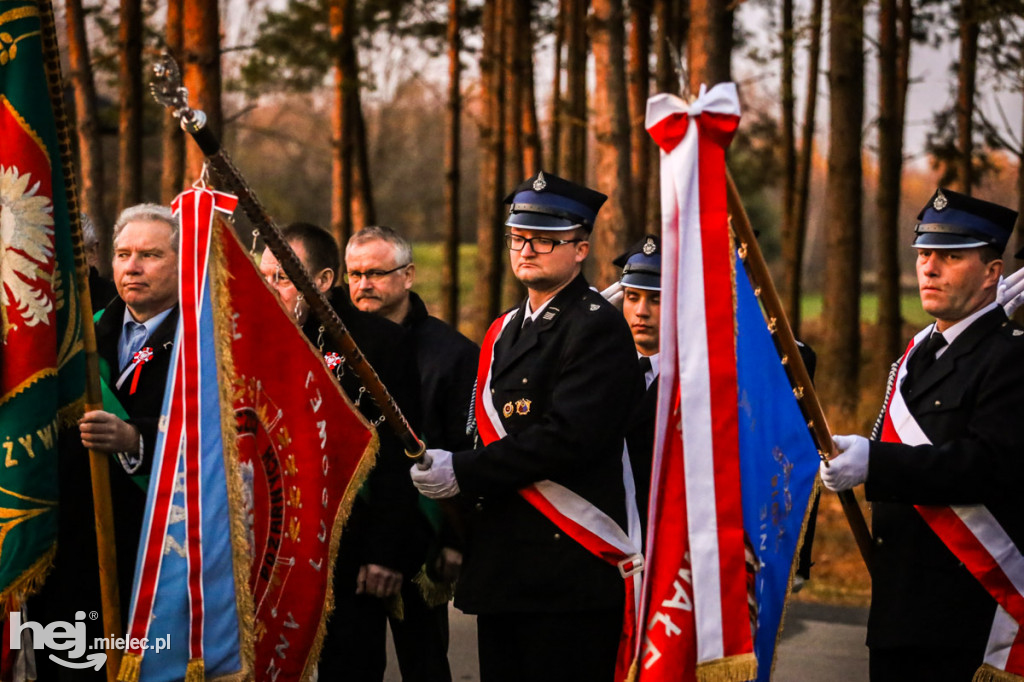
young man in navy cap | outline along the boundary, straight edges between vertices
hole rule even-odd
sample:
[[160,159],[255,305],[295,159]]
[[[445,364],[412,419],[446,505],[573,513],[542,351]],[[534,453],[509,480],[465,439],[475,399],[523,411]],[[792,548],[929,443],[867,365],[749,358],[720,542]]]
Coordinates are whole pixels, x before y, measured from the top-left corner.
[[634,419],[627,435],[627,442],[642,528],[646,529],[647,508],[649,499],[655,421],[656,416],[660,350],[661,250],[660,239],[653,235],[647,235],[612,263],[624,268],[619,283],[622,288],[622,311],[632,334],[639,366],[644,373],[646,391],[636,407]]
[[[456,594],[456,607],[478,615],[479,660],[482,681],[543,679],[600,681],[613,679],[624,614],[624,579],[632,581],[641,565],[638,520],[627,524],[623,447],[628,414],[621,406],[639,401],[642,383],[629,330],[619,312],[590,287],[580,271],[589,251],[589,236],[604,195],[542,172],[520,185],[505,201],[511,204],[506,239],[514,274],[529,290],[526,300],[494,322],[483,342],[475,405],[480,441],[478,449],[460,451],[428,450],[429,469],[412,468],[413,483],[428,497],[443,498],[461,494],[469,513],[464,563]],[[577,531],[581,526],[626,550],[613,561],[596,555],[592,544]]]
[[[835,436],[838,456],[820,472],[826,486],[838,492],[866,482],[866,498],[873,503],[872,599],[868,627],[871,680],[969,680],[982,664],[996,612],[996,601],[948,546],[952,542],[991,534],[1009,536],[1018,555],[1024,544],[1024,520],[1018,499],[1024,486],[1024,429],[1020,428],[1020,407],[1024,402],[1024,330],[1009,321],[995,296],[1003,265],[1001,258],[1017,217],[1015,211],[940,188],[922,211],[916,228],[917,272],[922,307],[937,321],[917,335],[901,362],[887,403],[880,441],[869,441],[859,436]],[[992,519],[966,536],[942,527],[938,511],[950,511],[949,505],[983,505]]]

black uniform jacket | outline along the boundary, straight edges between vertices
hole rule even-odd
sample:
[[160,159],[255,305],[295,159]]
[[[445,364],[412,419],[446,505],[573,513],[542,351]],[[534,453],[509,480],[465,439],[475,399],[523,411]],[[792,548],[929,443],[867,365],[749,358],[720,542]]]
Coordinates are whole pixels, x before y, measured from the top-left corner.
[[872,504],[873,532],[872,602],[869,620],[868,645],[874,647],[922,646],[976,653],[980,665],[995,609],[995,602],[931,530],[912,505],[985,504],[1020,548],[1024,546],[1024,508],[1020,503],[1024,482],[1024,429],[1020,428],[1024,402],[1024,331],[1008,320],[1000,307],[980,317],[958,337],[904,395],[907,405],[932,444],[917,446],[871,442],[866,495]]
[[626,437],[636,493],[636,498],[642,529],[646,538],[648,507],[652,474],[652,463],[657,407],[657,396],[660,379],[660,372],[644,393],[638,404]]
[[481,449],[455,452],[453,459],[455,475],[471,513],[464,563],[456,594],[456,607],[471,613],[529,612],[563,612],[613,608],[623,603],[623,580],[617,569],[589,553],[517,494],[518,489],[537,481],[552,480],[583,496],[625,527],[625,507],[622,474],[623,442],[630,410],[622,408],[637,401],[644,386],[629,330],[621,314],[590,288],[581,274],[557,294],[532,325],[519,332],[525,309],[525,300],[495,346],[490,399],[501,418],[508,436]]
[[[356,500],[342,536],[338,559],[339,566],[355,567],[374,563],[400,572],[410,579],[421,567],[431,531],[418,511],[418,495],[409,476],[410,461],[406,456],[401,442],[386,422],[377,427],[380,443],[375,466]],[[328,298],[359,348],[394,398],[400,409],[415,430],[420,423],[419,380],[415,357],[405,330],[400,326],[384,318],[358,310],[351,301],[346,286],[331,289]],[[353,402],[359,397],[360,381],[347,367],[341,379],[342,387]],[[359,404],[360,412],[371,422],[380,418],[380,411],[368,394],[363,394]],[[315,346],[319,337],[319,322],[311,316],[302,329]],[[339,352],[325,331],[321,353]],[[354,581],[349,585],[347,571],[338,569],[336,579],[346,581],[345,589],[354,589]]]
[[[134,475],[145,475],[150,473],[156,445],[158,423],[162,408],[180,310],[176,304],[172,311],[150,335],[142,346],[153,350],[153,358],[142,366],[135,393],[130,392],[132,380],[131,374],[123,383],[120,389],[114,388],[121,373],[118,364],[118,347],[124,319],[125,303],[116,297],[103,312],[95,327],[98,353],[110,368],[110,387],[130,418],[128,422],[138,429],[142,437],[142,463]],[[111,497],[114,516],[118,571],[118,580],[121,590],[122,616],[126,615],[130,604],[130,593],[146,500],[146,491],[139,487],[115,457],[110,461]]]

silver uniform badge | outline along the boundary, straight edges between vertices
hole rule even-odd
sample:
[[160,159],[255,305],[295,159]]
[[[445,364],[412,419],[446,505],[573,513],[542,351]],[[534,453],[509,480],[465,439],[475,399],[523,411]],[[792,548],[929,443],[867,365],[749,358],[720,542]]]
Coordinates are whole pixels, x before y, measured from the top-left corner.
[[539,172],[537,179],[533,182],[532,186],[535,192],[540,192],[546,188],[546,182],[542,172]]
[[591,304],[590,306],[590,310],[591,312],[596,311],[600,309],[600,305],[598,304]]
[[939,189],[935,198],[933,201],[933,208],[938,211],[943,210],[948,204],[948,200],[942,193]]
[[656,248],[654,241],[650,238],[648,238],[642,247],[642,251],[644,255],[650,256],[655,252]]

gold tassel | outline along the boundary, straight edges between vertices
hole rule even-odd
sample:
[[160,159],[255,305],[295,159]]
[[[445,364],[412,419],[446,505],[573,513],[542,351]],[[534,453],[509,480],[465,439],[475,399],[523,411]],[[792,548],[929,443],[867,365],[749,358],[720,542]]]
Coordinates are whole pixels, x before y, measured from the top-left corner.
[[455,586],[455,582],[441,582],[435,581],[426,573],[426,566],[423,566],[412,581],[417,585],[425,603],[428,607],[433,608],[445,604],[453,598]]
[[385,599],[385,607],[389,615],[399,621],[404,621],[404,602],[401,593],[399,592]]
[[190,659],[187,665],[184,682],[204,682],[205,678],[205,672],[204,659],[200,658],[195,659]]
[[1001,670],[985,663],[977,670],[972,679],[972,682],[1021,682],[1022,677],[1004,670]]
[[698,664],[696,674],[697,682],[744,682],[755,679],[757,675],[757,660],[753,653],[749,653],[715,660],[705,663]]
[[638,660],[634,659],[631,664],[624,682],[635,682],[638,674]]
[[121,664],[117,678],[117,682],[139,682],[141,662],[142,658],[140,654],[130,653],[125,653],[122,657]]

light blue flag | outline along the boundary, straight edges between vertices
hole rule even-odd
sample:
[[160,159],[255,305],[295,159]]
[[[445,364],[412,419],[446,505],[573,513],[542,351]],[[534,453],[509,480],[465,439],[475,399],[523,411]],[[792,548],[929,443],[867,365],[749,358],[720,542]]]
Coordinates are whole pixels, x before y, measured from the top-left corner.
[[739,438],[744,527],[759,564],[755,587],[758,610],[754,646],[758,664],[758,681],[769,681],[789,582],[820,459],[744,268],[736,267],[737,371],[739,395]]

